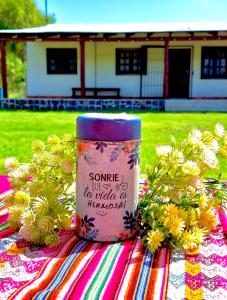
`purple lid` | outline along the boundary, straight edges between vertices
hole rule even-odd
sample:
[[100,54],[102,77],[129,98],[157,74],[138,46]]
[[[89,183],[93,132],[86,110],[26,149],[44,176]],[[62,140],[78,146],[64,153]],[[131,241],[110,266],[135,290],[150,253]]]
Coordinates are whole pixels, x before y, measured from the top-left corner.
[[141,139],[141,119],[138,117],[132,116],[125,113],[116,114],[100,113],[88,113],[83,115],[82,115],[77,118],[77,138],[79,139],[99,141],[116,141],[137,140]]

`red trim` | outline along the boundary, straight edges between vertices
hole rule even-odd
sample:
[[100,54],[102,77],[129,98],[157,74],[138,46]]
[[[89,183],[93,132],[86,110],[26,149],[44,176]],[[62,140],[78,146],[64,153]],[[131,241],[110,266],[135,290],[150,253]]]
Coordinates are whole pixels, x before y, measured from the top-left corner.
[[168,98],[168,94],[169,80],[169,75],[168,77],[169,69],[169,41],[167,40],[165,41],[164,56],[164,74],[163,91],[163,96],[164,98]]
[[3,95],[4,98],[8,98],[8,93],[7,78],[7,74],[6,57],[6,52],[5,45],[3,42],[1,45],[0,43],[1,60],[1,65],[2,73],[1,71],[2,79]]
[[82,39],[80,41],[80,90],[81,88],[80,92],[81,98],[84,98],[85,96],[85,41],[86,40]]
[[137,42],[146,41],[202,41],[202,40],[206,41],[227,40],[227,36],[180,36],[173,37],[175,36],[167,37],[157,37],[152,36],[148,37],[108,37],[105,38],[101,37],[99,38],[95,37],[79,37],[75,38],[65,37],[56,37],[50,38],[52,37],[45,38],[39,37],[41,38],[28,38],[30,37],[20,38],[22,37],[16,38],[9,37],[4,38],[0,38],[0,42],[13,41],[25,41],[23,42],[30,41],[34,42],[38,40],[37,39],[41,41],[55,41],[53,42],[60,41],[79,41],[83,39],[85,41],[113,42],[120,41],[124,42],[131,41],[139,41]]

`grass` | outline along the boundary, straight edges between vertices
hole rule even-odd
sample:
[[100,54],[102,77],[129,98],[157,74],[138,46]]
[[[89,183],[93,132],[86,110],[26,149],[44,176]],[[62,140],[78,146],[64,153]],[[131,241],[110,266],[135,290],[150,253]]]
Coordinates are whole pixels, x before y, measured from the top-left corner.
[[[4,159],[10,156],[16,156],[20,162],[28,162],[31,158],[31,152],[30,148],[31,142],[35,139],[40,139],[45,141],[48,135],[55,134],[62,135],[67,132],[71,132],[75,133],[75,121],[77,116],[82,113],[76,112],[41,112],[19,111],[0,111],[0,175],[5,173],[3,166]],[[155,146],[168,143],[171,133],[179,141],[186,136],[190,128],[195,127],[202,129],[212,129],[215,123],[220,122],[227,128],[227,113],[173,113],[151,112],[134,112],[133,114],[140,116],[142,120],[142,136],[141,159],[141,171],[144,172],[146,164],[154,163],[155,157]],[[222,171],[222,177],[227,179],[227,163],[221,160],[220,168],[218,172]],[[210,173],[209,176],[214,176],[214,173]]]

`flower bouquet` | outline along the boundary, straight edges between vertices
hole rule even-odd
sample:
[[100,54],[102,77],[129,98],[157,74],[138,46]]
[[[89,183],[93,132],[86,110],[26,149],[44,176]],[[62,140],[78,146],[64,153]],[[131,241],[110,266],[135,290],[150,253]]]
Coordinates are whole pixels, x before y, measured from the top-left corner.
[[51,246],[55,246],[58,242],[59,234],[59,230],[71,228],[71,218],[75,211],[75,190],[71,187],[75,181],[76,163],[75,137],[71,134],[65,134],[62,139],[55,135],[49,137],[46,146],[41,140],[35,140],[32,144],[32,161],[28,164],[19,164],[16,158],[12,157],[5,160],[5,168],[7,169],[12,189],[4,198],[9,210],[9,221],[12,227],[19,229],[19,234],[28,241],[37,244],[45,244]]
[[137,228],[138,232],[143,238],[144,244],[153,252],[161,245],[179,249],[183,249],[188,252],[194,251],[203,241],[206,235],[216,227],[217,223],[216,209],[223,205],[227,198],[226,185],[219,180],[206,180],[204,176],[207,170],[217,168],[218,164],[217,154],[227,158],[227,133],[221,124],[216,124],[214,131],[201,131],[197,129],[191,130],[188,135],[179,145],[172,136],[170,145],[159,146],[156,148],[157,160],[154,166],[148,166],[147,170],[148,190],[139,203],[137,215]]

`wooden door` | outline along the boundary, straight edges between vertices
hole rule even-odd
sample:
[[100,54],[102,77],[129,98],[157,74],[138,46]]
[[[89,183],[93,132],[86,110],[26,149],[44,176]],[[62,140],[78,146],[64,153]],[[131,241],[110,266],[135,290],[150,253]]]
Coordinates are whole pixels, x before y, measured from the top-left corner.
[[169,49],[169,77],[168,94],[170,98],[188,98],[189,96],[190,76],[191,54],[191,49]]

